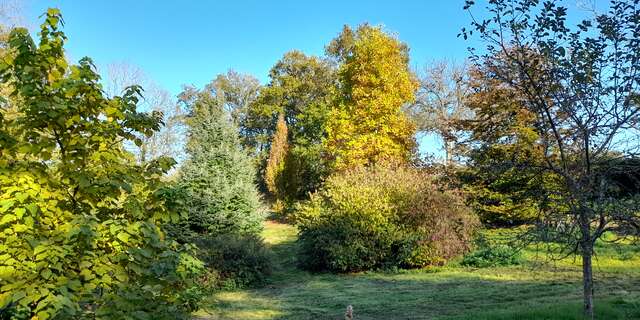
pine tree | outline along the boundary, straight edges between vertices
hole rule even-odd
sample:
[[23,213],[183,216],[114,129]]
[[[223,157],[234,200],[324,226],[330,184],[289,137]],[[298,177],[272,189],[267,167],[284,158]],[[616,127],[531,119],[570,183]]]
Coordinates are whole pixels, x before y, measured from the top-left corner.
[[181,237],[198,235],[216,235],[224,233],[250,234],[260,232],[263,216],[259,210],[260,200],[254,181],[255,177],[255,169],[249,156],[241,147],[238,131],[229,114],[212,94],[207,91],[199,92],[193,89],[186,89],[181,98],[190,111],[187,122],[189,132],[186,150],[189,158],[181,169],[178,185],[183,194],[182,209],[188,213],[188,223],[180,228]]
[[340,92],[327,124],[327,139],[325,144],[327,152],[334,162],[334,169],[339,170],[375,163],[386,160],[405,161],[410,158],[415,148],[415,127],[402,110],[404,105],[413,101],[418,87],[418,82],[408,66],[409,59],[407,46],[378,27],[364,24],[358,27],[355,32],[348,27],[330,44],[327,51],[341,64],[338,74]]
[[278,119],[275,132],[272,141],[268,160],[265,172],[265,181],[268,190],[277,200],[281,200],[284,196],[284,182],[281,178],[285,168],[285,163],[288,152],[288,130],[283,113],[280,113]]

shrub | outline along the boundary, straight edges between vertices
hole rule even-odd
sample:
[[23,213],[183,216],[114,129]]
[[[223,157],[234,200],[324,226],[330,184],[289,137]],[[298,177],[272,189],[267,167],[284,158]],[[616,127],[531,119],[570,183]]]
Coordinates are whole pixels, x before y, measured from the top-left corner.
[[522,257],[521,252],[511,246],[502,244],[495,245],[486,245],[464,256],[461,264],[464,266],[483,268],[499,266],[503,266],[518,265],[522,263]]
[[272,261],[271,252],[264,244],[261,238],[253,235],[234,235],[230,234],[207,238],[202,238],[196,241],[199,248],[199,258],[204,261],[209,272],[204,280],[209,288],[216,288],[231,289],[264,284],[265,279],[272,272]]
[[351,170],[328,178],[324,187],[299,208],[294,217],[300,228],[301,265],[307,269],[349,272],[391,267],[411,268],[443,264],[449,259],[467,251],[473,230],[479,222],[463,204],[463,200],[456,192],[439,190],[432,182],[432,177],[418,169],[387,165]]
[[123,148],[123,141],[143,142],[139,137],[151,135],[161,127],[161,114],[136,112],[143,90],[138,86],[130,86],[119,96],[110,98],[105,96],[93,63],[89,58],[82,58],[77,65],[70,65],[64,55],[65,36],[61,29],[63,18],[57,9],[49,9],[40,30],[38,46],[25,28],[12,30],[8,43],[10,53],[0,59],[0,81],[10,92],[0,108],[0,318],[23,319],[189,319],[200,297],[195,280],[204,264],[192,256],[192,248],[166,240],[161,225],[179,219],[178,215],[167,210],[162,178],[176,161],[163,157],[139,164],[134,163],[132,155]]

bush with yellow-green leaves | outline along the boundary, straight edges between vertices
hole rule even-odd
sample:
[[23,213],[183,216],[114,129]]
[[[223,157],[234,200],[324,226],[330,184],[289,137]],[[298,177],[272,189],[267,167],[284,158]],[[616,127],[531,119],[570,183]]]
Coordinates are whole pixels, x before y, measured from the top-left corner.
[[138,165],[123,147],[123,141],[130,140],[140,143],[140,136],[153,134],[161,124],[161,115],[136,112],[136,104],[141,98],[141,88],[133,86],[127,89],[121,97],[105,98],[90,58],[82,58],[77,65],[69,65],[64,56],[65,35],[60,30],[62,19],[58,10],[50,8],[41,27],[38,46],[25,28],[11,31],[8,50],[0,61],[0,80],[10,88],[11,94],[5,98],[0,110],[0,318],[21,319],[184,319],[196,306],[200,293],[194,279],[203,269],[202,262],[193,257],[191,248],[167,241],[159,226],[179,217],[166,209],[164,185],[160,178],[175,162],[169,158],[161,158]]
[[402,166],[378,165],[350,170],[328,178],[323,188],[306,203],[298,207],[295,218],[300,227],[301,264],[308,269],[320,271],[351,272],[391,267],[412,268],[443,264],[449,259],[467,251],[471,244],[472,234],[478,224],[477,217],[465,206],[462,198],[455,191],[439,190],[430,176],[419,169]]

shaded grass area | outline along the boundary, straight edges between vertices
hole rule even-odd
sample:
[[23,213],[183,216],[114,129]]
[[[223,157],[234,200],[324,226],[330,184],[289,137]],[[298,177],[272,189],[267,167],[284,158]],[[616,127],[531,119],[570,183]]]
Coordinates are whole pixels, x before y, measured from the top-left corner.
[[[520,266],[477,269],[462,267],[455,262],[444,268],[402,271],[393,273],[373,272],[345,275],[313,274],[297,269],[295,258],[297,229],[289,225],[267,222],[263,236],[274,252],[275,264],[274,272],[265,288],[220,292],[207,299],[203,309],[196,314],[198,319],[344,319],[344,311],[347,305],[353,305],[356,319],[581,319],[581,275],[578,262],[568,258],[560,262],[540,264],[541,257],[531,250],[523,252],[527,262]],[[602,244],[595,265],[597,319],[640,319],[640,250],[625,244],[615,246]],[[500,231],[496,231],[491,237],[501,237]]]

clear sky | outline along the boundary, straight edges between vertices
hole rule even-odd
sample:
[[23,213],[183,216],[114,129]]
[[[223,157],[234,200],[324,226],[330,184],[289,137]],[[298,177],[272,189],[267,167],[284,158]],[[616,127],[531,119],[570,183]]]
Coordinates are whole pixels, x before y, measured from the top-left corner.
[[[108,64],[123,62],[140,67],[154,82],[176,95],[184,84],[192,84],[201,87],[217,75],[230,69],[254,75],[263,83],[267,83],[269,69],[285,52],[295,49],[314,55],[322,55],[326,44],[337,35],[345,24],[354,26],[365,22],[384,25],[387,30],[394,33],[410,46],[411,66],[417,69],[432,61],[444,58],[460,62],[468,56],[468,46],[478,46],[477,42],[456,37],[462,27],[469,25],[469,14],[462,9],[465,0],[398,0],[392,1],[370,0],[277,1],[245,0],[220,1],[208,0],[128,0],[85,1],[81,0],[25,0],[25,19],[32,27],[40,24],[39,16],[49,7],[60,8],[66,22],[64,30],[69,38],[66,48],[69,57],[75,61],[84,56],[90,56],[101,70]],[[421,151],[439,154],[437,141],[431,137],[420,140]],[[568,1],[570,7],[586,0]]]
[[309,54],[321,55],[326,44],[339,33],[344,24],[355,25],[365,22],[383,25],[390,31],[395,33],[411,47],[412,66],[419,67],[432,60],[446,57],[458,60],[464,59],[469,43],[456,37],[461,27],[467,24],[468,16],[462,9],[464,0],[382,1],[261,1],[256,0],[216,1],[168,1],[164,0],[110,1],[32,1],[27,3],[27,19],[35,25],[39,24],[38,17],[49,7],[60,7],[65,20],[65,31],[69,38],[67,50],[73,61],[88,55],[100,66],[121,61],[140,66],[155,81],[173,93],[178,93],[182,84],[193,84],[201,86],[229,68],[254,75],[264,83],[268,80],[268,70],[287,51],[297,49]]
[[[263,83],[268,82],[268,70],[285,52],[295,49],[314,55],[322,55],[326,44],[337,35],[345,24],[354,26],[365,22],[384,25],[387,30],[394,33],[410,47],[412,68],[420,68],[432,61],[445,58],[461,62],[467,55],[467,47],[473,43],[456,37],[461,28],[468,25],[468,15],[462,8],[464,0],[366,1],[331,0],[317,1],[267,1],[251,0],[217,1],[119,0],[103,1],[59,0],[45,1],[27,0],[25,11],[26,19],[33,27],[40,24],[39,16],[50,6],[61,9],[65,22],[64,30],[69,39],[66,46],[68,55],[74,62],[85,55],[91,57],[100,70],[110,63],[124,62],[141,67],[152,80],[176,96],[183,84],[191,84],[201,87],[217,75],[230,69],[254,75]],[[421,151],[438,152],[438,143],[431,137],[420,139]]]

